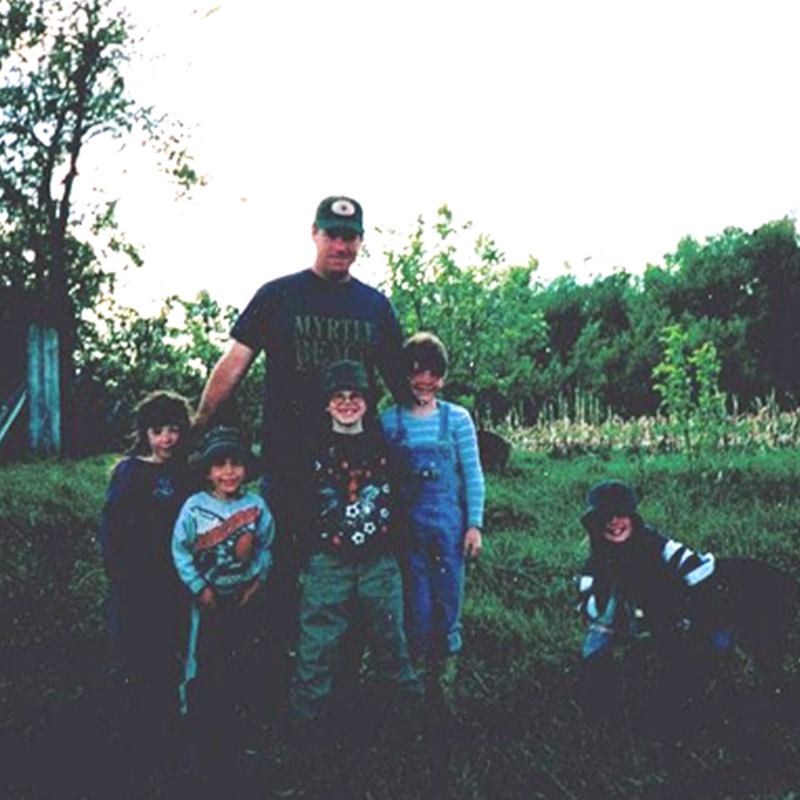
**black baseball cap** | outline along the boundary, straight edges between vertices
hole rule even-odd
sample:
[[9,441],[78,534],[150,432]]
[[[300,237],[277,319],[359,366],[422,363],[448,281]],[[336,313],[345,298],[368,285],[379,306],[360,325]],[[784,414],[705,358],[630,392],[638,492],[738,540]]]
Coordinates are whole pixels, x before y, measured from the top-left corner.
[[359,236],[363,236],[364,232],[363,223],[363,212],[359,203],[351,198],[340,196],[330,196],[321,201],[316,211],[315,222],[316,227],[324,231],[329,231],[339,229],[344,229],[355,232]]

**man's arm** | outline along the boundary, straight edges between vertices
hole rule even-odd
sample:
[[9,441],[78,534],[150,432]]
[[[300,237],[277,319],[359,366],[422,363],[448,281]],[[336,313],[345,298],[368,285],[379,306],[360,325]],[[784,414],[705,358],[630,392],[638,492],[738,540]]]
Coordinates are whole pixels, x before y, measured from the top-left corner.
[[207,427],[211,420],[220,408],[231,396],[247,372],[256,355],[256,351],[238,341],[233,340],[228,350],[220,359],[214,367],[203,391],[194,421],[194,427],[201,430]]
[[403,373],[402,360],[402,348],[403,340],[401,328],[394,309],[387,299],[385,312],[381,325],[380,341],[378,356],[378,369],[385,384],[396,403],[402,403],[408,399],[408,387],[406,377]]

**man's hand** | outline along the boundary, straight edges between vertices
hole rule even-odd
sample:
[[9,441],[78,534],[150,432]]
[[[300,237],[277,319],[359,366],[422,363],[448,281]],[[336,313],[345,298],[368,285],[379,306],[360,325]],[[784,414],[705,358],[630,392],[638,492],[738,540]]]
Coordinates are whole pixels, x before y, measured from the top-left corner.
[[475,559],[480,555],[482,548],[482,535],[480,529],[476,527],[470,527],[466,532],[464,539],[464,553],[465,557]]
[[215,592],[210,586],[206,586],[197,596],[197,600],[202,609],[209,611],[214,611],[217,607],[217,601]]

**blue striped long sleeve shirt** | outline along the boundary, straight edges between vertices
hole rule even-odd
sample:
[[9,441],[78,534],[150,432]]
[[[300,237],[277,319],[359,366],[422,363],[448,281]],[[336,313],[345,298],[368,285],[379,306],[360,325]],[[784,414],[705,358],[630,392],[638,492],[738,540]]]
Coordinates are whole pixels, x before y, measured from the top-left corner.
[[[457,458],[459,473],[463,481],[467,526],[482,529],[484,516],[485,494],[485,482],[480,462],[476,431],[470,414],[463,406],[449,403],[449,434],[454,445]],[[408,445],[412,447],[434,443],[438,440],[441,410],[438,406],[434,413],[427,416],[416,416],[404,409],[401,410],[403,422],[407,432]],[[381,415],[381,423],[388,438],[393,438],[397,433],[397,415],[396,407],[392,407]]]

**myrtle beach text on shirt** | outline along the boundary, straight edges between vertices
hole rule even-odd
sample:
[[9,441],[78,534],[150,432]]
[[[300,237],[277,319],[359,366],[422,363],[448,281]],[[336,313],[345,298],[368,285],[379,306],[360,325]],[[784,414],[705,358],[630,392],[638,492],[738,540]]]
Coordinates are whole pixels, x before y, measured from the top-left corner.
[[294,332],[297,370],[302,371],[341,359],[347,359],[367,363],[371,352],[375,349],[378,338],[376,326],[368,321],[350,318],[339,318],[314,315],[296,315],[294,323]]

